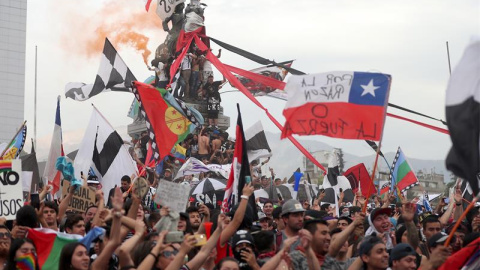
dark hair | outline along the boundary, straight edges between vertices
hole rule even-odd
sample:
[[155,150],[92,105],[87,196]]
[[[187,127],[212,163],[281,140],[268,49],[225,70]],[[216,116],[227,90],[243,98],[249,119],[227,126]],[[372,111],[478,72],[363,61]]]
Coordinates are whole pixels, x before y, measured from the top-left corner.
[[264,203],[264,205],[268,203],[271,204],[272,204],[273,207],[273,201],[269,199],[267,199]]
[[186,213],[188,214],[196,212],[199,212],[199,208],[195,206],[191,206],[186,209]]
[[130,176],[126,175],[124,175],[123,177],[122,175],[121,181],[124,181],[128,183],[129,185],[131,183],[131,179]]
[[464,238],[463,243],[463,247],[465,247],[467,246],[472,242],[480,237],[480,232],[474,232],[467,234]]
[[71,260],[73,255],[75,251],[78,246],[82,246],[83,247],[88,251],[88,249],[80,242],[75,242],[73,243],[69,243],[65,245],[62,249],[60,256],[59,266],[58,269],[71,269]]
[[428,216],[422,221],[423,229],[426,230],[426,224],[429,223],[436,223],[436,222],[440,223],[440,222],[437,216],[431,215],[429,216]]
[[92,208],[98,208],[98,206],[94,204],[93,204],[89,206],[88,206],[84,213],[86,214],[88,211],[89,210]]
[[53,209],[56,213],[58,216],[59,208],[58,210],[58,205],[55,203],[51,201],[45,201],[44,206],[45,207],[47,207]]
[[79,214],[75,214],[71,215],[68,215],[67,217],[64,225],[65,231],[65,233],[67,228],[71,230],[73,229],[73,226],[79,222],[84,220],[83,216]]
[[[132,259],[134,263],[134,265],[140,265],[140,264],[148,255],[151,251],[154,246],[155,246],[155,242],[153,241],[145,241],[138,244],[137,244],[132,253]],[[156,263],[157,259],[155,262]]]
[[305,222],[304,229],[308,230],[313,236],[317,230],[317,224],[322,224],[328,227],[328,223],[324,220],[317,219],[315,220],[309,220]]
[[[17,238],[13,240],[11,244],[6,264],[5,270],[16,270],[16,265],[15,258],[17,250],[20,249],[23,244],[27,242],[31,244],[35,247],[35,245],[32,240],[31,240],[27,238]],[[35,254],[36,266],[36,270],[40,270],[39,265]]]
[[271,231],[260,231],[252,235],[254,239],[254,243],[259,253],[260,252],[265,252],[272,251],[274,250],[273,246],[275,238],[275,234]]
[[26,205],[24,206],[23,206],[17,211],[16,216],[17,225],[20,226],[24,226],[32,228],[34,228],[38,227],[38,219],[36,211],[31,205]]
[[238,262],[235,258],[231,257],[226,257],[224,258],[218,262],[218,263],[215,267],[214,269],[217,270],[221,269],[222,266],[224,262],[228,262],[229,261],[234,262],[238,264]]
[[330,232],[330,236],[332,236],[338,233],[342,232],[343,231],[339,228],[335,228],[331,231]]
[[325,203],[327,204],[322,204],[320,207],[320,209],[324,211],[328,211],[328,209],[330,205],[331,204]]

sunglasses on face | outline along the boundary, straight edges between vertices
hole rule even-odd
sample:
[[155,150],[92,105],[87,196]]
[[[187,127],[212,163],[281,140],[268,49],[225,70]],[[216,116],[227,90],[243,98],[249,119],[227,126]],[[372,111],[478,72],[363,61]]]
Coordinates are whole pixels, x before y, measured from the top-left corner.
[[164,251],[162,252],[162,256],[167,258],[172,256],[176,256],[178,253],[178,251],[176,250],[172,251]]
[[5,233],[1,233],[0,231],[0,238],[11,238],[11,233],[7,232]]

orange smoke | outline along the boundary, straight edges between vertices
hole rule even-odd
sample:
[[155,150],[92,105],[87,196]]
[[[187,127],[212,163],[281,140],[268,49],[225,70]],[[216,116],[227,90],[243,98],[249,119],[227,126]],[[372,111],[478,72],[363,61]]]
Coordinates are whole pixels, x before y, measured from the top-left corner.
[[[148,66],[148,59],[151,53],[147,46],[150,38],[145,35],[145,31],[153,30],[157,33],[166,36],[166,32],[163,32],[161,19],[156,15],[154,5],[151,6],[150,12],[146,12],[142,5],[134,5],[131,1],[125,0],[118,0],[114,1],[107,1],[103,7],[92,13],[78,12],[78,7],[73,9],[69,8],[69,13],[65,15],[66,24],[70,30],[67,37],[65,34],[62,39],[64,45],[68,51],[89,57],[97,58],[102,51],[106,36],[117,50],[123,46],[130,46],[141,53],[144,63]],[[160,44],[154,44],[155,48]],[[71,33],[74,33],[73,38]]]

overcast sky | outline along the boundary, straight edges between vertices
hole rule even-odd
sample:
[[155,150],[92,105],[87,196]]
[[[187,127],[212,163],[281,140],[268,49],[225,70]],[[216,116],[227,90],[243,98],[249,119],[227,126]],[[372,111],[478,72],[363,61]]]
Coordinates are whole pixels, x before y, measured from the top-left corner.
[[[205,12],[207,35],[278,62],[294,59],[293,67],[307,73],[318,73],[338,70],[382,72],[393,75],[389,102],[445,120],[445,90],[449,76],[446,41],[449,42],[452,68],[457,64],[472,35],[480,35],[480,5],[477,0],[455,1],[348,1],[299,0],[295,1],[273,0],[204,0],[208,6]],[[38,91],[37,136],[39,157],[47,155],[53,128],[57,95],[62,95],[62,124],[66,152],[70,152],[69,145],[80,142],[92,110],[92,102],[116,128],[132,123],[126,115],[134,95],[127,93],[105,93],[83,102],[64,99],[64,85],[69,82],[93,83],[98,69],[104,37],[114,38],[120,36],[128,29],[149,38],[148,47],[152,52],[166,37],[155,14],[153,3],[149,14],[145,13],[143,0],[45,0],[28,2],[25,108],[25,116],[29,124],[29,137],[33,136],[33,112],[35,46],[38,45]],[[448,136],[407,122],[387,117],[382,150],[387,153],[401,146],[407,156],[425,159],[444,159],[451,144]],[[237,116],[235,103],[240,102],[245,128],[260,119],[266,130],[280,133],[264,113],[240,93],[222,94],[222,105],[233,126]],[[153,74],[145,68],[141,54],[131,46],[112,42],[138,80],[142,80]],[[367,155],[373,152],[363,141],[345,140],[314,136],[309,138],[322,141],[356,155]],[[223,50],[222,62],[245,69],[253,69],[260,65]],[[263,97],[259,101],[283,124],[284,101]],[[440,123],[390,108],[389,112],[442,127]],[[220,48],[212,43],[214,53]]]

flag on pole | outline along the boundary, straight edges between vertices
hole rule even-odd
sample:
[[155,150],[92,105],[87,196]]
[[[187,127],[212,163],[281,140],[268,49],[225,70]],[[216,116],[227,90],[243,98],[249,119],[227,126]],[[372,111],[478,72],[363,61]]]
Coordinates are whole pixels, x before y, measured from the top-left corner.
[[[243,127],[242,119],[239,105],[237,103],[238,116],[236,130],[236,139],[233,159],[232,166],[225,190],[224,199],[222,205],[222,213],[230,212],[234,205],[238,204],[242,198],[240,198],[243,189],[246,183],[246,178],[251,176],[250,169],[246,147],[246,142]],[[250,196],[248,204],[252,207],[253,213],[253,220],[258,220],[255,200],[254,196]]]
[[159,160],[170,154],[173,146],[179,142],[183,141],[190,132],[190,126],[192,123],[181,113],[167,102],[163,97],[167,90],[153,87],[153,86],[139,82],[134,82],[133,90],[136,97],[140,104],[141,112],[145,119],[149,136],[152,141],[152,148],[154,152],[154,156],[155,160]]
[[377,190],[364,164],[360,163],[348,169],[343,175],[349,180],[353,193],[356,194],[360,190],[363,196],[369,199],[371,195],[377,193]]
[[[411,188],[414,186],[420,184],[413,170],[411,165],[410,165],[400,147],[399,146],[392,166],[390,176],[390,182],[395,185],[398,191],[402,192]],[[393,178],[395,182],[392,182]]]
[[44,171],[43,178],[53,187],[52,194],[54,194],[60,190],[60,185],[62,176],[61,172],[56,169],[56,162],[58,157],[64,156],[63,144],[61,123],[60,108],[60,95],[57,99],[57,104],[54,127],[48,158],[46,162],[46,166]]
[[340,188],[344,193],[344,202],[353,202],[353,195],[352,188],[349,181],[346,177],[340,175],[339,167],[338,152],[334,149],[330,155],[329,160],[327,172],[327,176],[324,180],[322,186],[325,191],[325,196],[323,202],[334,204],[338,202],[338,197],[340,193]]
[[425,189],[424,191],[423,205],[425,208],[426,212],[431,212],[432,214],[433,210],[430,204],[429,199],[428,193]]
[[[31,194],[36,193],[39,186],[40,180],[38,164],[35,149],[33,143],[32,145],[31,153],[20,157],[22,161],[22,171],[23,191]],[[25,173],[30,176],[26,180]]]
[[116,186],[120,186],[120,179],[125,175],[130,176],[133,174],[138,174],[137,168],[128,151],[127,147],[123,144],[123,140],[115,130],[99,111],[94,107],[84,136],[75,159],[74,163],[75,179],[81,179],[81,172],[87,174],[92,167],[105,192],[105,200],[108,201],[108,191]]
[[272,156],[270,147],[269,147],[263,127],[260,120],[252,126],[249,129],[245,130],[246,145],[247,149],[248,159],[252,161],[261,158],[266,158]]
[[27,127],[25,123],[24,123],[13,139],[10,144],[5,147],[3,151],[3,155],[0,158],[0,160],[9,160],[16,159],[20,154],[24,146],[27,132]]
[[467,180],[472,188],[473,194],[478,194],[480,181],[477,176],[480,171],[480,60],[480,38],[475,36],[465,50],[463,55],[457,66],[453,71],[450,77],[446,93],[446,119],[452,142],[452,147],[449,152],[446,159],[446,167],[457,176]]
[[65,95],[67,98],[71,98],[78,101],[84,101],[102,92],[115,91],[129,92],[133,81],[137,81],[134,76],[114,47],[106,37],[100,65],[94,84],[88,84],[77,82],[70,82],[65,87]]
[[285,88],[288,98],[283,114],[286,120],[281,137],[285,138],[292,134],[303,135],[315,135],[315,134],[347,139],[380,140],[383,129],[391,80],[391,76],[387,74],[359,72],[331,72],[325,73],[304,75],[298,76],[294,75],[289,78]]

